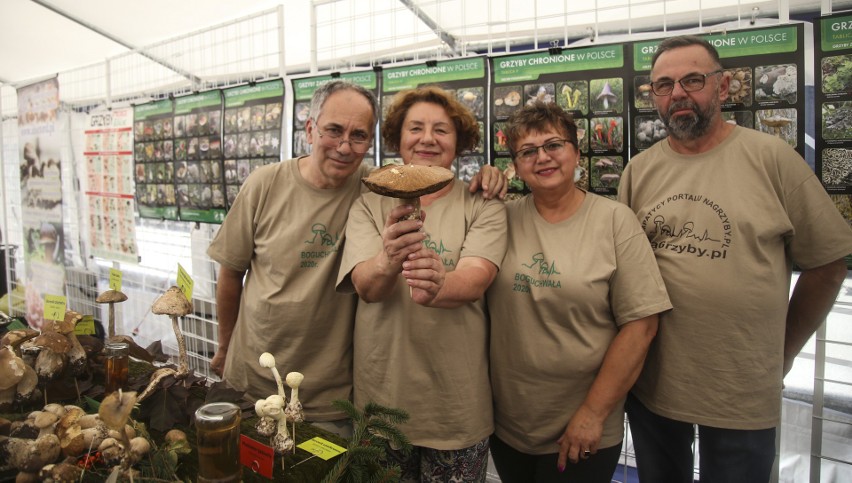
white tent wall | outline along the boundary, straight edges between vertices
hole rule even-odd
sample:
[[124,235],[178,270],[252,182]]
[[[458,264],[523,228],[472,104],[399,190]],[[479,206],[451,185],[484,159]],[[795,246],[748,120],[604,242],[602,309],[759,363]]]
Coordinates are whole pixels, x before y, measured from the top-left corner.
[[[107,320],[106,308],[95,305],[94,296],[108,288],[109,269],[118,264],[89,256],[87,203],[83,200],[86,178],[82,160],[83,123],[88,112],[271,78],[414,60],[440,59],[480,52],[492,54],[518,49],[613,41],[624,36],[658,38],[677,29],[708,31],[724,21],[727,28],[747,27],[754,21],[770,24],[784,23],[793,8],[819,9],[815,2],[708,1],[694,0],[658,1],[598,0],[588,3],[545,0],[476,2],[472,0],[407,1],[403,0],[300,0],[280,5],[272,0],[255,2],[258,12],[155,42],[58,72],[65,144],[63,151],[63,185],[69,308]],[[205,251],[219,226],[136,218],[139,264],[122,264],[124,290],[130,300],[117,306],[117,332],[134,335],[141,346],[160,340],[168,354],[177,354],[177,345],[168,319],[149,313],[152,301],[175,281],[178,262],[194,276],[194,313],[182,321],[192,369],[210,378],[209,360],[217,346],[215,278],[218,268]],[[849,440],[849,416],[818,407],[811,420],[828,422],[812,432],[807,416],[812,406],[785,400],[777,481],[802,481],[809,474],[812,481],[852,481],[852,444]],[[22,246],[17,94],[6,72],[0,75],[0,160],[2,164],[2,243],[7,247]],[[12,315],[22,315],[23,296],[14,290],[23,267],[23,251],[6,249]],[[852,345],[848,332],[830,329],[848,323],[852,302],[842,307],[847,317],[830,319],[828,344]],[[843,373],[831,391],[849,396],[852,377]],[[45,72],[13,79],[15,85],[25,85]],[[805,352],[817,353],[825,338],[809,344]],[[826,448],[812,446],[810,438],[828,441]],[[285,131],[281,149],[288,154],[289,137]],[[822,401],[822,387],[818,384],[812,398]],[[55,1],[72,11],[73,2]],[[822,4],[823,12],[831,11],[832,4]],[[633,450],[626,445],[625,463]],[[292,103],[287,81],[286,102]],[[290,37],[293,29],[301,32],[299,37]],[[817,367],[826,360],[813,357]],[[14,49],[15,45],[1,44],[3,49]],[[834,358],[844,361],[845,351]]]

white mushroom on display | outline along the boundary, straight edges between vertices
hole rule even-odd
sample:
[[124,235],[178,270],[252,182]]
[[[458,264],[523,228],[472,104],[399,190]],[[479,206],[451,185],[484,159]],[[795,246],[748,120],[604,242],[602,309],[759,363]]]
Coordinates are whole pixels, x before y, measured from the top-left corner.
[[287,419],[292,425],[292,437],[295,442],[296,436],[296,431],[295,422],[304,422],[304,413],[302,404],[298,396],[298,389],[304,379],[304,375],[298,372],[291,372],[287,374],[286,379],[287,384],[291,389],[291,394],[290,399],[285,408],[285,415]]
[[371,191],[381,195],[399,199],[397,205],[412,205],[415,211],[403,218],[407,220],[421,219],[420,206],[420,197],[436,192],[443,188],[452,182],[454,178],[452,171],[438,166],[425,166],[410,164],[406,165],[389,165],[373,171],[370,175],[361,180]]
[[279,371],[277,370],[275,358],[272,354],[268,352],[264,352],[259,358],[259,363],[262,367],[271,369],[276,382],[278,391],[278,395],[282,397],[286,397],[285,394],[281,377]]
[[287,428],[287,419],[284,411],[285,403],[285,399],[278,395],[272,395],[261,402],[257,403],[255,408],[258,415],[262,417],[269,417],[277,422],[277,431],[272,440],[273,446],[278,453],[282,454],[294,448],[295,444],[293,440],[289,435]]
[[111,337],[115,336],[115,311],[114,304],[123,302],[127,300],[127,296],[122,292],[111,289],[100,294],[96,299],[96,303],[102,304],[105,303],[109,304],[108,336]]
[[255,428],[260,436],[271,437],[275,434],[277,427],[277,422],[266,414],[265,407],[267,403],[266,399],[258,399],[255,404],[255,411],[259,418],[258,422],[256,423]]
[[171,375],[178,379],[183,379],[189,374],[188,361],[185,341],[179,326],[178,319],[192,312],[192,304],[177,286],[172,286],[152,304],[152,313],[159,315],[168,315],[171,319],[174,332],[177,340],[179,352],[179,366],[177,371],[168,367],[160,368],[154,372],[148,385],[139,396],[139,401],[146,399],[157,389],[161,380]]

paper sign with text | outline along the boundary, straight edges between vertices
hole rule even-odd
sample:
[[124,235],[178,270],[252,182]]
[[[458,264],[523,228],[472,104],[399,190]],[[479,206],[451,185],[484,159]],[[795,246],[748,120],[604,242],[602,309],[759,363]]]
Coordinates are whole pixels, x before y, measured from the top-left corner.
[[64,320],[66,308],[66,297],[64,296],[46,294],[45,296],[44,311],[44,316],[45,320],[49,320],[60,321]]
[[347,451],[346,449],[319,437],[315,437],[310,440],[304,442],[296,446],[325,460],[328,460],[337,456]]
[[116,291],[121,291],[122,281],[122,272],[117,269],[111,268],[109,275],[109,288]]
[[89,315],[85,315],[76,325],[74,329],[74,335],[95,335],[96,333],[95,324],[93,316]]
[[240,460],[241,464],[253,472],[270,479],[273,478],[274,449],[271,447],[254,440],[244,435],[241,435]]
[[194,281],[186,270],[178,263],[177,285],[184,294],[189,301],[192,301],[192,296]]

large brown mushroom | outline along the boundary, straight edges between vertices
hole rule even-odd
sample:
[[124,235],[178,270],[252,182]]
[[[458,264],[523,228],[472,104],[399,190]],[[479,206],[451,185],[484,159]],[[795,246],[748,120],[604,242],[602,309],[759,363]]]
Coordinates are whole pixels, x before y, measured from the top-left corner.
[[111,289],[102,293],[96,298],[96,302],[101,304],[105,303],[109,304],[108,336],[111,337],[115,336],[115,303],[120,303],[127,300],[127,296],[122,292]]
[[21,358],[22,354],[20,348],[21,344],[39,335],[39,332],[32,329],[27,328],[23,329],[18,329],[10,331],[3,335],[2,339],[0,339],[0,347],[10,347],[17,356]]
[[18,357],[14,353],[10,348],[0,348],[0,407],[13,403],[17,385],[24,378],[26,364]]
[[177,371],[168,367],[161,368],[154,372],[148,385],[139,397],[139,401],[144,400],[154,392],[162,379],[172,374],[178,379],[184,379],[189,373],[186,346],[185,341],[179,326],[178,318],[186,315],[192,312],[192,305],[178,286],[172,286],[152,304],[152,313],[159,315],[167,315],[171,318],[179,349],[179,365]]
[[71,348],[71,344],[66,337],[56,332],[46,331],[33,340],[34,345],[41,348],[36,360],[35,365],[36,372],[41,379],[46,380],[52,380],[59,376],[65,368],[67,359],[67,352]]
[[399,199],[398,205],[410,205],[414,206],[414,212],[402,219],[420,219],[420,197],[436,192],[448,185],[454,178],[453,173],[445,168],[436,166],[409,165],[389,165],[374,171],[367,177],[362,179],[367,188],[378,194]]

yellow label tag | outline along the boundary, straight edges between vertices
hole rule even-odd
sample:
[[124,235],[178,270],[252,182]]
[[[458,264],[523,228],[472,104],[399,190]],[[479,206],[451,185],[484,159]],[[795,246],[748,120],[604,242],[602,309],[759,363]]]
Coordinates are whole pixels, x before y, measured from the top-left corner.
[[116,291],[121,291],[122,281],[122,272],[117,269],[111,268],[109,275],[109,288]]
[[95,335],[96,331],[94,319],[92,315],[85,315],[80,322],[77,323],[74,329],[75,335]]
[[323,459],[324,460],[328,460],[337,456],[347,451],[346,449],[319,437],[315,437],[298,445],[298,447]]
[[45,294],[44,317],[47,320],[60,321],[64,320],[64,317],[66,309],[66,297],[64,296]]
[[185,269],[178,263],[177,285],[189,301],[193,300],[192,299],[192,295],[194,282],[191,277]]

